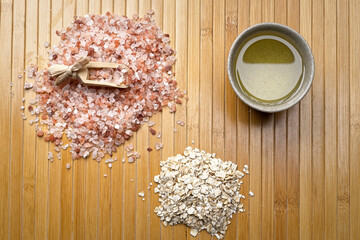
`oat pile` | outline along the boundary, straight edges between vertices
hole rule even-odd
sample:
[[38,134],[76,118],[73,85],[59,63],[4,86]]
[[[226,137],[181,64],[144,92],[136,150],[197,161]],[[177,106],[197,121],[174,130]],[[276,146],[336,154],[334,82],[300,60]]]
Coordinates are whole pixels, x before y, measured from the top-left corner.
[[[120,63],[129,67],[129,71],[123,71],[116,69],[91,70],[89,79],[102,80],[118,84],[123,83],[130,87],[126,89],[87,87],[78,80],[72,79],[60,86],[54,86],[55,78],[51,78],[46,70],[32,65],[28,70],[28,76],[35,79],[35,83],[25,83],[25,89],[36,91],[36,99],[30,99],[27,110],[35,117],[28,121],[36,125],[37,135],[47,141],[54,142],[56,146],[55,150],[59,152],[63,144],[62,139],[64,132],[71,141],[70,146],[73,159],[91,157],[99,161],[106,153],[111,154],[116,151],[116,147],[122,144],[128,139],[157,111],[162,111],[163,107],[168,106],[171,112],[176,112],[176,103],[181,104],[180,98],[184,95],[178,88],[172,69],[175,59],[175,53],[169,44],[169,35],[163,33],[155,23],[152,17],[153,11],[149,10],[147,14],[141,19],[137,14],[130,18],[123,16],[116,16],[109,13],[105,15],[87,15],[80,17],[76,17],[72,25],[65,29],[56,32],[61,39],[60,43],[49,51],[49,66],[55,64],[72,65],[82,57],[89,56],[91,61]],[[27,119],[22,112],[24,120]]]
[[241,198],[246,198],[239,192],[244,174],[237,169],[237,165],[229,161],[225,162],[218,158],[215,158],[215,154],[206,153],[195,148],[187,147],[184,152],[184,155],[179,155],[171,157],[160,163],[161,167],[161,171],[160,175],[155,176],[154,181],[159,185],[154,189],[155,193],[159,193],[160,206],[155,208],[155,211],[165,226],[179,224],[185,224],[191,228],[191,235],[196,236],[199,231],[206,229],[210,234],[222,239],[226,231],[231,218],[234,213],[245,211],[241,202]]

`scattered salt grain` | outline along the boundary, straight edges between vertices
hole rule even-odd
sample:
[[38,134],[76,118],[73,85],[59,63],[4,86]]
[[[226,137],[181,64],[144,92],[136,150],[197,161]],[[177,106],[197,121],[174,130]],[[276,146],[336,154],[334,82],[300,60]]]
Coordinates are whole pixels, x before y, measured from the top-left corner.
[[19,78],[17,79],[21,79],[22,77],[22,75],[20,73],[17,77]]
[[112,163],[109,163],[108,166],[110,168],[112,168]]
[[54,157],[52,152],[48,152],[48,161],[49,159],[52,163]]
[[33,84],[31,83],[26,82],[24,85],[24,89],[27,90],[31,89],[32,87],[33,89]]
[[181,126],[184,126],[185,125],[184,121],[178,120],[177,119],[177,124]]
[[39,137],[43,137],[44,136],[44,132],[42,130],[38,130],[40,131],[37,131],[37,136]]
[[133,157],[129,157],[128,160],[129,163],[133,163],[135,160],[135,158]]
[[156,134],[156,130],[152,128],[149,128],[151,134],[154,135]]
[[134,150],[134,148],[133,144],[130,144],[126,146],[125,149],[128,153],[129,152],[133,150]]
[[69,146],[69,144],[66,144],[62,146],[62,149],[66,150]]
[[20,109],[20,110],[24,110],[25,108],[25,106],[21,106]]
[[105,177],[107,177],[107,174],[102,175]]
[[67,163],[66,165],[66,169],[69,170],[71,167],[70,163]]
[[249,191],[249,195],[250,197],[254,197],[254,193],[251,191]]
[[145,195],[143,191],[138,194],[140,197],[144,197],[144,195]]
[[155,148],[157,151],[163,148],[163,143],[156,143],[155,146]]
[[44,47],[47,48],[49,47],[50,43],[47,41],[44,42]]

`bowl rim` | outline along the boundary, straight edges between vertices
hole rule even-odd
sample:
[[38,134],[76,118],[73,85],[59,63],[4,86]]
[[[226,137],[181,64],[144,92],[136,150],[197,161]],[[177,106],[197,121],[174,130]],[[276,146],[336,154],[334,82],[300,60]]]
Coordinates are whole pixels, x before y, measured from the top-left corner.
[[[266,112],[270,113],[283,111],[290,108],[300,102],[305,96],[308,92],[311,87],[314,78],[315,72],[315,66],[314,57],[310,47],[306,40],[295,30],[285,25],[277,23],[269,22],[264,22],[251,26],[243,31],[238,36],[234,41],[231,47],[228,55],[227,66],[228,77],[232,87],[238,97],[247,105],[252,108],[262,112]],[[310,65],[309,69],[305,69],[310,72],[309,79],[304,81],[304,89],[300,94],[299,92],[294,95],[293,101],[285,102],[278,105],[262,105],[248,97],[246,95],[243,91],[239,90],[240,88],[235,77],[232,72],[232,65],[233,61],[236,61],[236,53],[238,49],[238,45],[249,36],[258,30],[262,31],[265,30],[270,30],[279,32],[286,35],[291,39],[301,44],[301,50],[308,56],[310,61]],[[283,31],[279,31],[280,28]]]

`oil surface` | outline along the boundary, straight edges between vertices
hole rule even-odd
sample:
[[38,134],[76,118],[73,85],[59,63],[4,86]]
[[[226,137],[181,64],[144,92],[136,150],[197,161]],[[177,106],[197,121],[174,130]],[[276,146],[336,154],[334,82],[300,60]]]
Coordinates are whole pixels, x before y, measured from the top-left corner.
[[281,101],[286,99],[296,92],[301,82],[303,76],[304,68],[301,57],[295,47],[283,38],[272,34],[262,34],[251,38],[243,45],[238,54],[236,65],[236,76],[243,91],[256,100],[269,103]]

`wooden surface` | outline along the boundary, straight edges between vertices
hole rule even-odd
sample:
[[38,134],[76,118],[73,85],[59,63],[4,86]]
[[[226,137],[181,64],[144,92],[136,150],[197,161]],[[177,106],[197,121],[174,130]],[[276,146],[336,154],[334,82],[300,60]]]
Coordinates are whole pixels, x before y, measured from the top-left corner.
[[[164,227],[152,210],[159,204],[158,197],[148,187],[153,178],[160,170],[159,161],[181,152],[189,144],[211,152],[215,152],[223,159],[250,166],[250,177],[245,178],[241,191],[247,196],[250,189],[256,196],[244,201],[246,213],[235,215],[224,239],[360,239],[360,53],[360,0],[354,0],[187,0],[102,0],[1,0],[0,27],[0,88],[2,99],[0,107],[0,141],[1,145],[0,190],[0,239],[192,239],[186,226]],[[160,141],[148,133],[147,127],[142,127],[131,141],[142,156],[135,164],[116,162],[111,170],[104,162],[98,163],[92,160],[71,161],[69,152],[62,151],[63,160],[49,163],[46,153],[54,147],[37,138],[33,127],[21,119],[19,110],[24,96],[28,102],[35,94],[23,91],[24,81],[32,81],[24,76],[24,68],[31,63],[45,64],[48,55],[43,43],[48,40],[54,47],[59,40],[54,31],[69,25],[73,15],[113,12],[130,16],[135,13],[142,15],[150,8],[154,10],[156,22],[171,38],[171,43],[177,51],[176,77],[181,88],[187,91],[190,100],[177,110],[176,115],[166,112],[154,115],[155,129],[162,132],[163,151],[146,152],[146,148]],[[263,114],[250,109],[236,97],[227,79],[226,66],[227,54],[235,37],[246,28],[259,22],[276,22],[288,25],[301,33],[311,46],[315,57],[316,73],[312,88],[301,103],[286,111],[274,114]],[[210,235],[203,231],[198,239],[210,239]],[[120,160],[124,155],[123,145],[116,155]],[[187,126],[181,127],[176,124],[177,120],[185,121]],[[136,195],[141,191],[145,191],[145,201]],[[71,164],[71,170],[64,168],[67,163]]]

